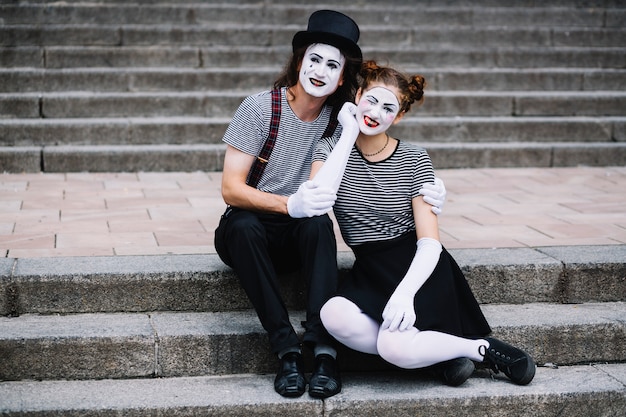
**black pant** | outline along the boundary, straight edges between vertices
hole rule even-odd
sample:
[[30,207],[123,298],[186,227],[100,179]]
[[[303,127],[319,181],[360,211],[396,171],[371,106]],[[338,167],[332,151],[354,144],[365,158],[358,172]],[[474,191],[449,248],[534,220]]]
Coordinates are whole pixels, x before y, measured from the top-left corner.
[[320,320],[319,313],[322,306],[336,292],[338,275],[337,264],[337,248],[332,222],[328,215],[297,219],[284,215],[258,213],[230,207],[224,215],[215,234],[215,245],[220,258],[235,271],[242,286],[254,307],[264,329],[268,332],[272,352],[277,353],[286,348],[299,346],[300,342],[289,320],[287,309],[280,293],[277,274],[301,269],[307,288],[307,297],[305,332],[302,341],[311,347],[318,343],[329,345],[334,345],[334,339],[327,333]]

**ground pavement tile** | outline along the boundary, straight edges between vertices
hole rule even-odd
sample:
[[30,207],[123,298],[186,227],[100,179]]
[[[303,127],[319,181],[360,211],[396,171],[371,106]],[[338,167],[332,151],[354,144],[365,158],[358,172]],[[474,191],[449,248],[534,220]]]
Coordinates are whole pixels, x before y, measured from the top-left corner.
[[[97,248],[85,247],[53,248],[47,249],[43,248],[25,249],[11,247],[10,249],[2,250],[4,251],[8,251],[8,257],[13,258],[39,258],[62,257],[85,257],[108,256],[112,256],[117,255],[113,248]],[[2,244],[0,244],[0,248],[2,248]],[[149,252],[146,247],[146,252]]]
[[22,201],[20,200],[10,200],[6,199],[8,200],[0,200],[0,213],[17,212],[21,210],[22,208]]
[[172,231],[158,232],[154,234],[159,246],[168,246],[172,247],[177,246],[199,246],[206,245],[210,242],[212,243],[214,239],[214,231],[206,232],[198,232],[196,233]]
[[149,247],[158,245],[153,232],[132,232],[110,233],[97,234],[91,233],[64,233],[57,233],[56,247],[61,248],[114,248],[118,246],[132,246],[136,245]]
[[0,248],[21,249],[39,249],[37,248],[51,249],[55,247],[56,241],[54,234],[48,233],[26,233],[22,234],[18,234],[0,235]]
[[114,233],[127,232],[140,232],[150,230],[155,233],[162,232],[176,232],[180,233],[191,232],[199,232],[208,230],[203,226],[201,221],[197,219],[179,220],[180,219],[163,220],[159,221],[150,219],[136,220],[138,219],[115,218],[113,219],[109,219],[107,223],[110,232]]
[[[8,257],[144,255],[155,254],[214,253],[213,233],[225,206],[220,194],[221,176],[220,172],[164,173],[128,173],[0,174],[0,251]],[[443,214],[439,217],[442,243],[449,248],[470,248],[621,244],[626,243],[626,167],[574,168],[464,169],[437,170],[437,175],[445,181],[448,195]],[[335,222],[339,250],[348,250]]]
[[88,219],[84,220],[64,221],[51,219],[50,221],[40,222],[31,222],[27,223],[18,221],[15,225],[13,233],[18,235],[24,233],[58,234],[59,233],[109,233],[109,226],[106,219],[98,220]]

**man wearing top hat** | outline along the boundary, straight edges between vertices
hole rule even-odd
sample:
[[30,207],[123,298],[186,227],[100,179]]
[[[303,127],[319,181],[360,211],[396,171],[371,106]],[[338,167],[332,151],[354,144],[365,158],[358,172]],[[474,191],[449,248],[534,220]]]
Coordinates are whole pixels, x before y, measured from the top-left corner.
[[[234,269],[264,328],[268,333],[271,349],[279,357],[279,370],[275,380],[275,391],[286,397],[300,397],[305,391],[307,382],[303,370],[300,340],[290,322],[288,312],[279,291],[277,273],[300,269],[306,284],[307,294],[306,317],[302,342],[315,353],[315,363],[309,386],[310,396],[324,398],[340,393],[341,383],[336,363],[335,343],[323,327],[319,315],[320,308],[336,291],[338,274],[336,244],[332,221],[326,213],[331,210],[335,197],[334,190],[308,182],[314,145],[329,128],[332,109],[353,101],[362,55],[358,45],[359,29],[356,23],[346,15],[331,10],[320,10],[310,16],[307,30],[296,33],[292,40],[293,54],[274,86],[279,92],[280,117],[270,157],[260,155],[271,130],[272,108],[272,91],[266,91],[247,97],[237,110],[223,138],[227,146],[224,162],[222,186],[222,197],[229,206],[216,232],[215,245],[222,260]],[[263,166],[261,174],[251,174],[258,155]],[[256,185],[250,185],[250,176],[258,176]],[[331,134],[338,135],[343,130],[340,124]]]

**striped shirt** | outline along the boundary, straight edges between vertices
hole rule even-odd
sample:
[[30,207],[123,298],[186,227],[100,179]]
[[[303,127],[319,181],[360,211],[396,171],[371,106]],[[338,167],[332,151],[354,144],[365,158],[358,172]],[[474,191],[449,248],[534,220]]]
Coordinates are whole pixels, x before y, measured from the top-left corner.
[[[295,115],[287,101],[285,86],[281,90],[282,110],[277,138],[271,156],[257,187],[261,191],[287,196],[296,192],[301,183],[309,180],[313,151],[318,141],[322,136],[328,124],[332,108],[328,106],[324,106],[317,119],[311,122],[304,122]],[[231,122],[227,129],[223,138],[224,142],[245,153],[255,156],[259,154],[269,133],[271,117],[271,91],[265,91],[245,98],[235,113]],[[341,132],[340,124],[333,135],[338,138]]]
[[[423,184],[434,182],[435,175],[431,160],[425,149],[404,141],[399,141],[396,149],[390,157],[382,161],[373,163],[364,159],[356,148],[352,148],[334,207],[334,212],[344,239],[348,245],[352,246],[368,242],[392,239],[416,229],[413,214],[411,200],[417,196]],[[314,152],[313,160],[325,161],[337,140],[333,138],[326,138],[320,141]]]

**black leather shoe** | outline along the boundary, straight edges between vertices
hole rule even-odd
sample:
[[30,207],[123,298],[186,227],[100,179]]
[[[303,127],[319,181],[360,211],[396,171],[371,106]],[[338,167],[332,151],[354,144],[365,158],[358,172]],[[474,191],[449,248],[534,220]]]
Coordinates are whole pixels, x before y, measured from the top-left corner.
[[471,376],[475,369],[474,363],[469,358],[457,358],[436,364],[430,367],[431,373],[443,381],[446,385],[453,386],[459,386],[462,384]]
[[311,397],[323,399],[330,397],[339,393],[342,387],[339,371],[335,358],[327,354],[320,354],[315,357],[315,361],[314,370],[309,385],[309,393]]
[[284,355],[280,360],[280,367],[274,382],[276,392],[285,397],[298,397],[304,394],[306,387],[306,379],[303,371],[302,356],[300,353],[295,352],[291,352]]

